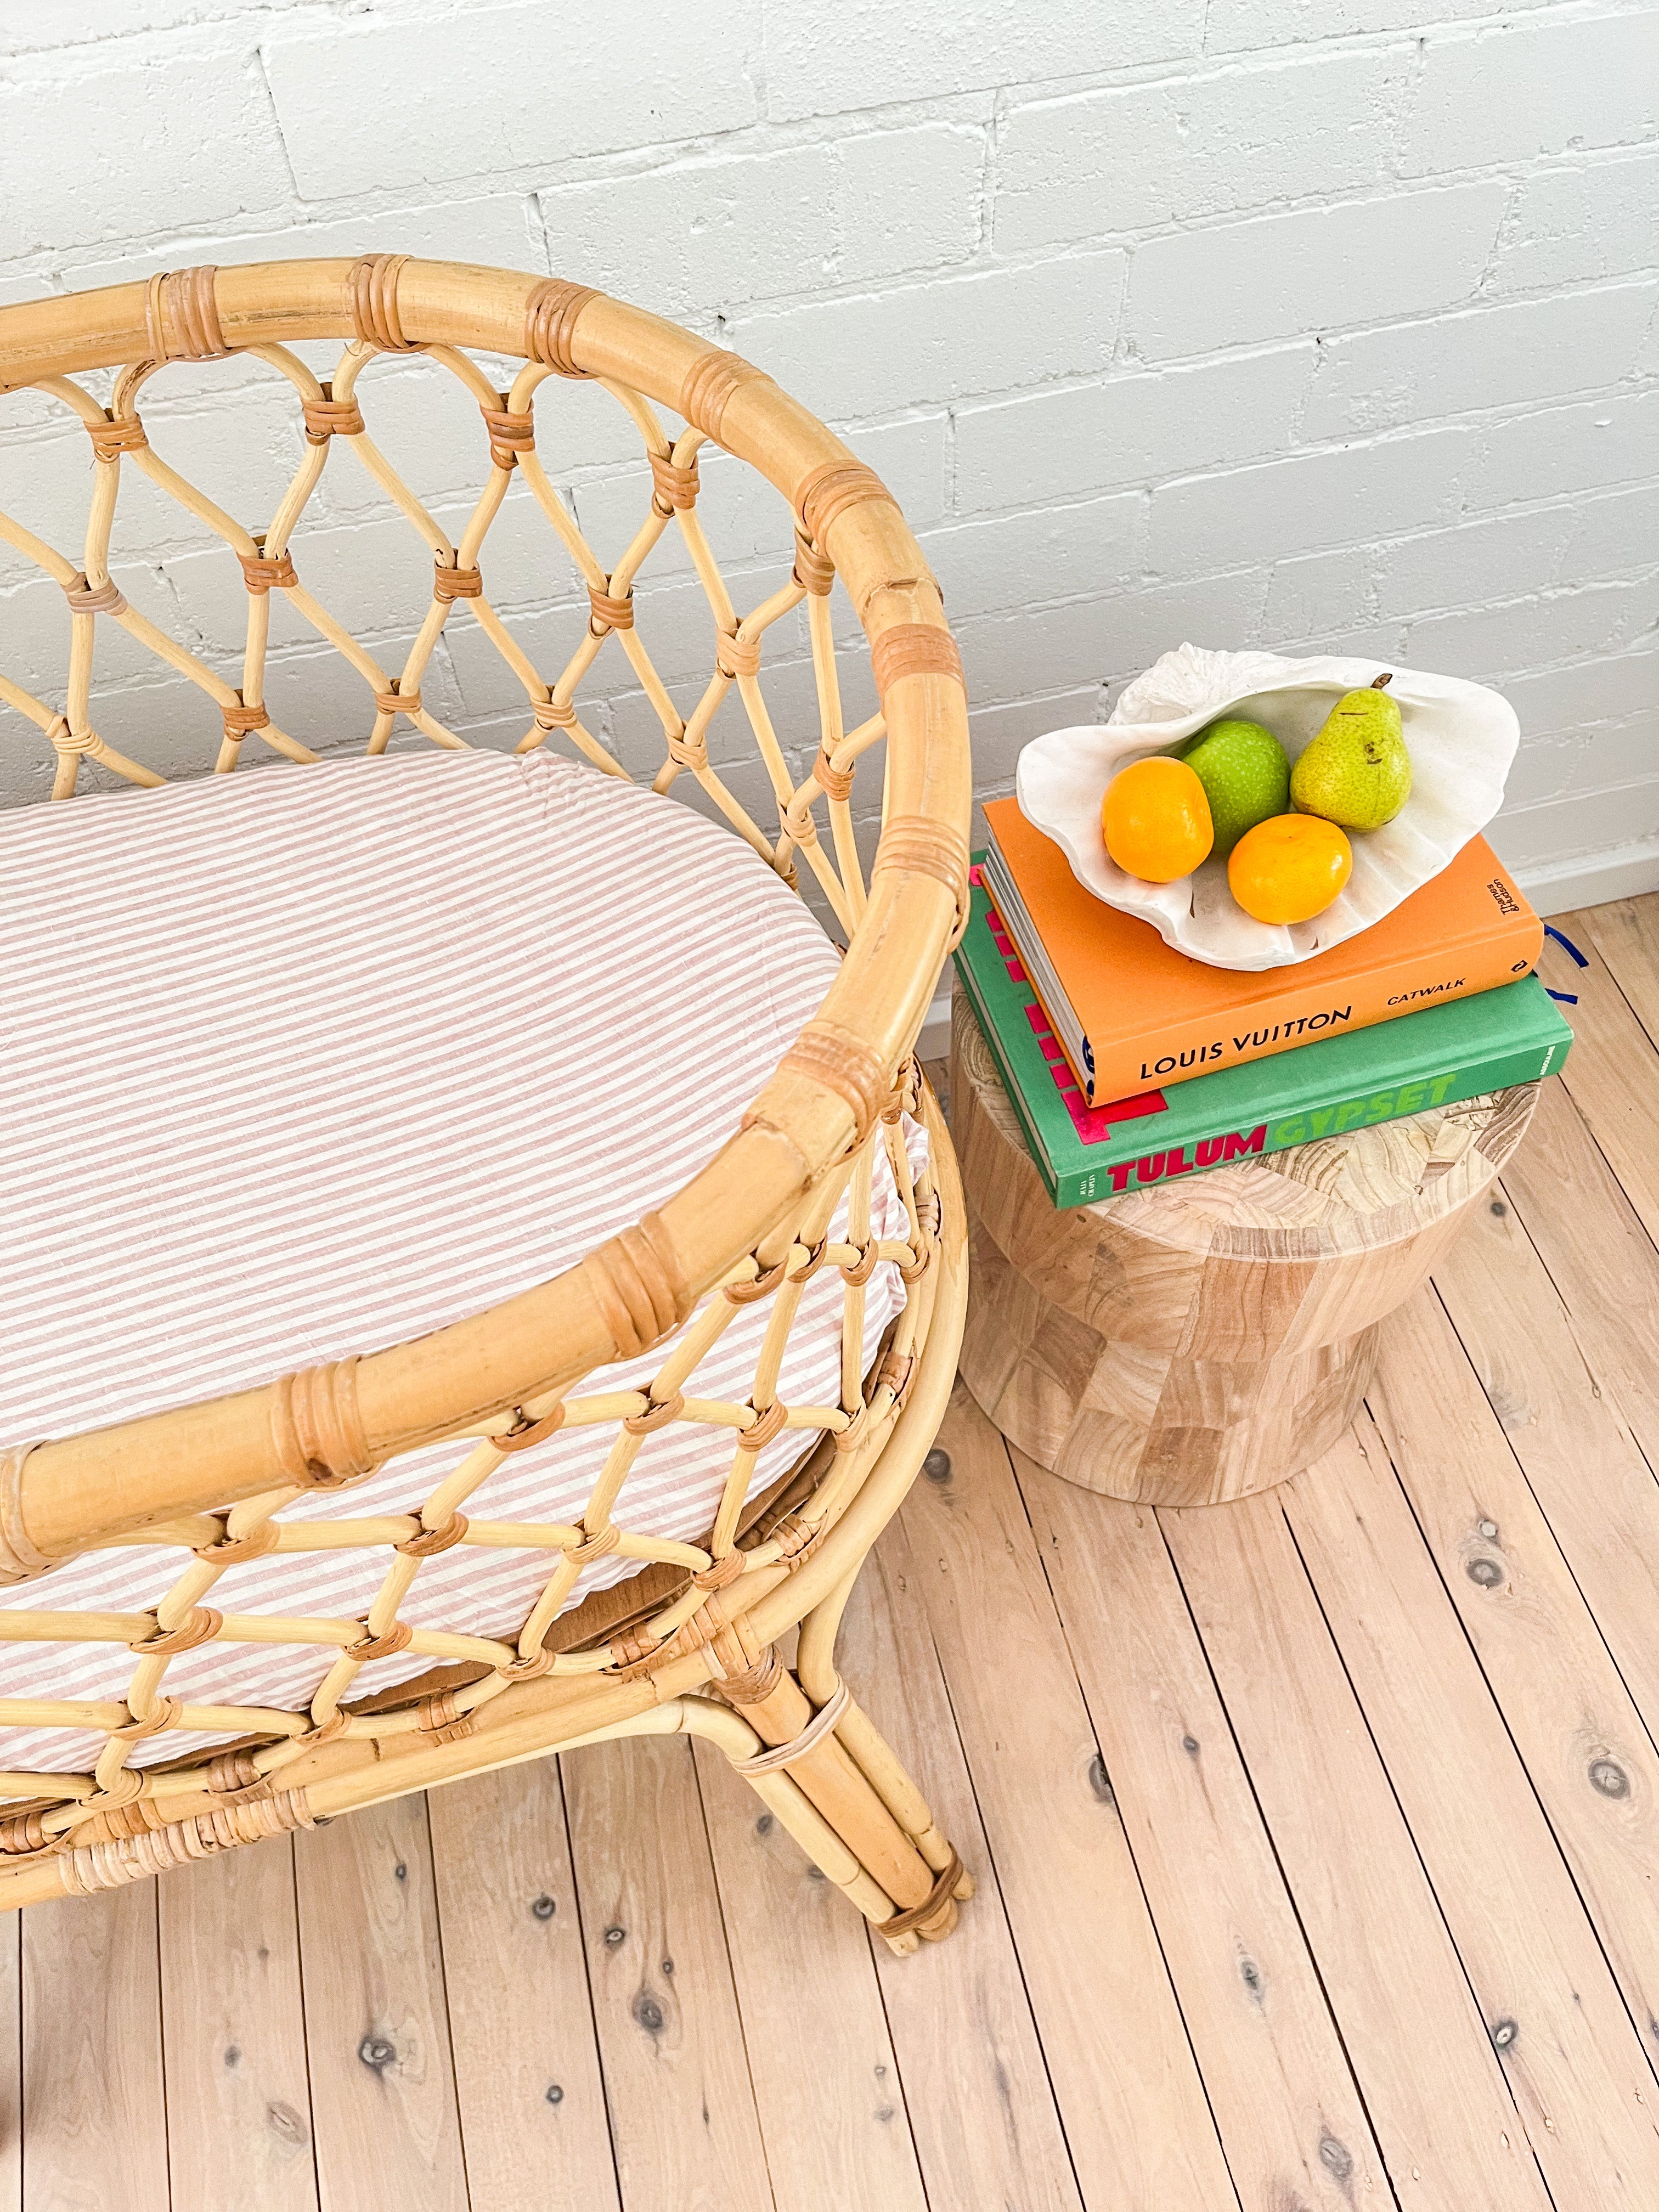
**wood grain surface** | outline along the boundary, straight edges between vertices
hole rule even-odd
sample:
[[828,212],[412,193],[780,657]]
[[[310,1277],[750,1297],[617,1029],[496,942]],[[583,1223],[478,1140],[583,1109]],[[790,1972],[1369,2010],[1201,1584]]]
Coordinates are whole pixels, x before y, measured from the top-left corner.
[[15,1915],[16,1925],[0,1930],[0,2212],[21,2212],[23,2163],[21,1917]]
[[580,2204],[586,2212],[617,2212],[617,2186],[557,1761],[544,1760],[468,1779],[429,1795],[430,1827],[458,2100],[471,2192],[494,2212],[536,2212],[547,2203]]
[[[1410,2183],[1404,2201],[1443,2212],[1544,2212],[1549,2200],[1460,1960],[1277,1499],[1263,1496],[1226,1513],[1164,1513],[1160,1525],[1278,1857],[1359,2081],[1390,2176]],[[1419,2022],[1414,2046],[1401,2039],[1399,2023],[1410,2012]]]
[[215,2212],[234,2204],[242,2212],[313,2212],[319,2202],[311,2116],[293,1844],[282,1838],[181,1869],[179,1882],[156,1885],[170,2171],[177,2212]]
[[689,2212],[769,2212],[772,2199],[752,2081],[690,1744],[675,1740],[601,1744],[565,1763],[573,1863],[600,2057],[611,2103],[613,2143],[624,2208],[687,2207]]
[[[1290,1483],[1220,1510],[1152,1509],[1091,1494],[1013,1455],[963,1392],[848,1607],[839,1662],[856,1697],[918,1777],[980,1885],[950,1940],[898,1959],[868,1936],[709,1747],[642,1741],[509,1769],[165,1878],[21,1915],[0,1956],[0,2212],[179,2212],[316,2203],[319,2212],[712,2206],[755,2212],[1608,2212],[1659,2204],[1659,1958],[1652,1907],[1659,1862],[1659,1258],[1637,1161],[1656,1003],[1659,899],[1566,923],[1593,963],[1580,976],[1580,1051],[1420,1289],[1378,1326],[1376,1372],[1357,1424]],[[313,2130],[315,2149],[271,2120],[282,2104]]]
[[[1386,2203],[1387,2183],[1361,2096],[1152,1510],[1111,1512],[1103,1529],[1098,1504],[1014,1452],[1013,1464],[1046,1555],[1107,1770],[1236,2183],[1245,2203],[1303,2203],[1323,2212]],[[1127,1577],[1142,1601],[1132,1610],[1112,1601]]]
[[[1285,1490],[1285,1515],[1322,1601],[1328,1621],[1500,2054],[1527,2133],[1557,2205],[1645,2206],[1659,2195],[1659,2133],[1651,2058],[1624,2002],[1511,1732],[1518,1719],[1516,1686],[1489,1680],[1470,1646],[1376,1430],[1369,1423]],[[1443,1480],[1451,1474],[1450,1451],[1440,1462]]]
[[[1037,2212],[1073,2212],[1082,2201],[1077,2166],[1092,2154],[1091,2116],[1067,2126],[1056,2101],[1053,2044],[1080,2031],[1052,2017],[1041,2027],[1000,1886],[982,1911],[977,1899],[947,1944],[924,1946],[913,1959],[896,1959],[881,1945],[873,1946],[899,2073],[931,2204],[1007,2203]],[[916,1565],[901,1529],[878,1554],[849,1605],[844,1630],[848,1678],[908,1763],[928,1755],[933,1809],[975,1873],[989,1877],[997,1864],[976,1773],[971,1766],[920,1593]],[[1083,2011],[1073,1986],[1067,2007]]]
[[953,1006],[951,1097],[969,1211],[974,1285],[960,1367],[977,1401],[1011,1443],[1066,1480],[1123,1500],[1198,1506],[1244,1497],[1288,1478],[1334,1443],[1352,1423],[1371,1379],[1378,1323],[1425,1279],[1526,1131],[1538,1093],[1536,1084],[1310,1144],[1087,1206],[1057,1210],[1049,1200],[986,1042],[965,997]]
[[27,2212],[101,2212],[112,2204],[161,2208],[170,2201],[163,2069],[155,1887],[150,1884],[32,1909],[22,1922],[22,2024],[23,2203]]
[[[695,1748],[726,1941],[771,2185],[783,2203],[809,2202],[826,2172],[844,2176],[849,2201],[908,2212],[926,2212],[926,2198],[868,1937],[835,1887],[811,1865],[716,1749],[701,1743]],[[810,2066],[800,2063],[799,2023],[809,2014],[814,2021]]]
[[468,2199],[455,2090],[425,1798],[398,1798],[296,1838],[295,1863],[319,2174],[326,2212],[386,2212],[386,2208],[418,2204],[437,2212],[465,2212]]
[[1652,1137],[1659,1102],[1659,987],[1655,978],[1653,942],[1659,929],[1652,898],[1561,917],[1560,926],[1587,957],[1587,967],[1574,972],[1571,985],[1578,1002],[1570,1009],[1576,1041],[1562,1079],[1651,1238],[1659,1237],[1659,1161],[1656,1161]]
[[[1047,2027],[1043,2047],[1062,2112],[1090,2120],[1076,2135],[1079,2177],[1089,2203],[1156,2203],[1175,2212],[1200,2212],[1226,2190],[1225,2166],[1149,1906],[1043,1570],[1030,1549],[1028,1519],[1000,1438],[963,1389],[939,1437],[949,1474],[918,1483],[902,1510],[910,1600],[924,1606],[977,1785],[980,1808],[1028,1986]],[[1026,1753],[1017,1767],[998,1753],[1017,1737]],[[1075,1900],[1063,1917],[1052,1909],[1057,1890]],[[981,1663],[988,1643],[1005,1656],[996,1668]],[[1090,1992],[1085,2008],[1071,2002],[1081,1980]]]

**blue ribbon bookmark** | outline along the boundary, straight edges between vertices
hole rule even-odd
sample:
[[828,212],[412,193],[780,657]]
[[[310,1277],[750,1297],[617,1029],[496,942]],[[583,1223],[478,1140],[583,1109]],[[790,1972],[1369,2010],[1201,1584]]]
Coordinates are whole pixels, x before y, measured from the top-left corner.
[[[1579,969],[1588,968],[1588,959],[1571,939],[1557,928],[1547,922],[1543,926],[1545,937],[1553,939],[1565,950]],[[1548,996],[1555,1002],[1573,1005],[1579,1003],[1577,994],[1559,992],[1546,987]]]

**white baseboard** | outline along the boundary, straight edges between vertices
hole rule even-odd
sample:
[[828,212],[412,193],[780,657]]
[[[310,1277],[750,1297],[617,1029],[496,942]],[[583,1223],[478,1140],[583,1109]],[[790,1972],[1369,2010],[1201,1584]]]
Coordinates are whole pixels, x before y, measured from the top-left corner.
[[1603,853],[1515,869],[1515,879],[1543,917],[1659,890],[1659,842],[1650,839]]
[[951,969],[947,965],[939,994],[930,1006],[918,1038],[916,1051],[918,1058],[925,1061],[948,1059],[951,1044]]

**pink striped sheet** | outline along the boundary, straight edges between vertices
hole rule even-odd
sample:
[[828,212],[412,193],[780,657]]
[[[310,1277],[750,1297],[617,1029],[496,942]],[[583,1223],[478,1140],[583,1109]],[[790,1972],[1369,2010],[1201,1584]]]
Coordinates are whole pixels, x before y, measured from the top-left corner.
[[[265,768],[154,792],[90,797],[0,818],[0,1442],[62,1436],[264,1382],[289,1369],[411,1340],[549,1279],[680,1188],[725,1140],[835,976],[838,955],[807,909],[738,839],[668,799],[540,751],[519,759],[474,750]],[[730,1433],[677,1423],[647,1438],[615,1516],[629,1529],[694,1540],[707,1530],[731,1462]],[[549,1571],[545,1555],[458,1547],[423,1565],[402,1615],[413,1624],[512,1638]],[[386,1551],[276,1555],[230,1570],[213,1593],[220,1610],[361,1619],[392,1557]],[[467,1509],[489,1519],[578,1520],[613,1431],[569,1430],[504,1463]],[[172,1662],[165,1689],[194,1701],[304,1705],[329,1663],[330,1649],[210,1644]],[[152,1547],[98,1552],[0,1596],[0,1608],[142,1612],[165,1593],[187,1555]],[[124,1646],[0,1643],[0,1697],[120,1698],[135,1663]],[[837,1402],[842,1283],[831,1269],[808,1285],[779,1385],[787,1403]],[[410,1454],[349,1491],[302,1500],[291,1517],[351,1516],[416,1507],[464,1452],[455,1444]],[[769,1308],[745,1306],[696,1376],[696,1396],[746,1399]],[[84,1731],[0,1729],[0,1768],[84,1765],[99,1741]],[[864,1360],[902,1299],[895,1268],[881,1266],[868,1285]],[[902,1237],[905,1217],[884,1161],[878,1161],[874,1233]],[[757,1456],[755,1486],[772,1483],[811,1439],[787,1431]],[[363,1670],[362,1692],[408,1678],[427,1664],[405,1654]],[[582,1387],[641,1387],[662,1363],[662,1349]],[[590,1569],[580,1594],[634,1571],[613,1555]],[[191,1744],[174,1731],[141,1749],[172,1758]]]

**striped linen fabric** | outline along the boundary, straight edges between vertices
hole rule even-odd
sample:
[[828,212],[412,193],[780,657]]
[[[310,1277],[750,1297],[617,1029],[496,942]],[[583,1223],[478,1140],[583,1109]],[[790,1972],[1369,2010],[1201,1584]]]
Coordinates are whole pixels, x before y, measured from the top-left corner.
[[[714,1154],[826,992],[839,957],[808,910],[742,841],[675,802],[540,750],[520,758],[472,750],[264,768],[199,782],[26,809],[0,823],[0,1441],[21,1444],[261,1384],[300,1366],[406,1341],[545,1280],[668,1198]],[[731,1432],[678,1422],[647,1437],[615,1513],[628,1529],[696,1541],[708,1528],[732,1457]],[[550,1555],[459,1546],[423,1565],[401,1614],[413,1625],[513,1638],[550,1568]],[[212,1595],[221,1610],[360,1620],[392,1559],[386,1550],[273,1554],[229,1570]],[[615,1430],[572,1429],[506,1461],[468,1509],[496,1520],[578,1521]],[[326,1669],[332,1647],[210,1644],[172,1662],[165,1688],[194,1702],[303,1705]],[[64,1612],[147,1610],[169,1588],[186,1554],[147,1547],[101,1551],[0,1595],[0,1607]],[[135,1662],[123,1644],[0,1643],[0,1698],[121,1698]],[[837,1403],[842,1283],[827,1269],[806,1288],[778,1387],[786,1403]],[[466,1449],[451,1443],[404,1455],[355,1487],[299,1501],[285,1517],[352,1516],[415,1509]],[[694,1395],[746,1400],[769,1307],[745,1306],[696,1372]],[[0,1729],[0,1768],[84,1766],[100,1741],[87,1731]],[[885,1263],[868,1285],[866,1366],[903,1291]],[[906,1218],[884,1158],[878,1156],[872,1233],[902,1238]],[[814,1439],[787,1431],[757,1455],[754,1488],[773,1483]],[[380,1691],[429,1665],[407,1653],[364,1668],[356,1692]],[[665,1357],[662,1346],[581,1388],[642,1388]],[[577,1595],[636,1571],[613,1555],[591,1566]],[[138,1751],[171,1759],[204,1740],[172,1731]]]

